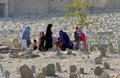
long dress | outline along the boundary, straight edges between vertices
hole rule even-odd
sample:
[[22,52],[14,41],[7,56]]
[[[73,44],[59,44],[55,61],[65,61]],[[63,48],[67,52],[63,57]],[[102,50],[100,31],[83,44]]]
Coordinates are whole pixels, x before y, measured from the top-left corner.
[[65,44],[66,48],[73,49],[73,44],[70,40],[67,33],[62,30],[60,30],[59,33],[61,41]]
[[[27,44],[24,46],[30,47],[31,42],[30,37],[30,28],[31,27],[27,26],[24,31],[23,34],[22,39],[23,43],[22,44]],[[24,42],[25,42],[26,43],[24,43]]]
[[46,43],[45,41],[45,48],[47,52],[48,50],[48,49],[53,47],[53,44],[52,33],[50,26],[48,26],[48,28],[46,32],[45,39]]

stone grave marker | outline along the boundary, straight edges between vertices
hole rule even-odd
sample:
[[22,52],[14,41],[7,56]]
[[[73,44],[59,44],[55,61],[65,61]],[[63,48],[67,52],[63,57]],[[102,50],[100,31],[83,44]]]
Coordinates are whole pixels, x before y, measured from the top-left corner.
[[46,68],[46,75],[49,76],[55,76],[55,65],[53,64],[48,64]]
[[4,73],[5,78],[10,78],[9,75],[10,77],[10,72],[6,70]]
[[32,73],[35,73],[35,66],[33,64],[31,67]]
[[61,73],[62,72],[61,67],[59,63],[56,63],[56,70]]
[[2,74],[3,72],[3,67],[1,63],[0,65],[0,70]]
[[103,57],[104,56],[100,55],[99,56],[95,58],[95,64],[102,64],[102,61]]
[[94,71],[94,74],[100,76],[101,75],[103,71],[101,67],[99,66],[97,66]]
[[78,68],[74,65],[71,65],[70,68],[70,73],[76,73],[77,69]]
[[110,69],[110,67],[109,63],[105,62],[104,65],[105,70],[106,69]]
[[108,73],[104,71],[101,75],[101,78],[111,78],[109,74]]
[[22,78],[34,78],[33,74],[31,70],[27,65],[24,65],[20,67],[20,71]]

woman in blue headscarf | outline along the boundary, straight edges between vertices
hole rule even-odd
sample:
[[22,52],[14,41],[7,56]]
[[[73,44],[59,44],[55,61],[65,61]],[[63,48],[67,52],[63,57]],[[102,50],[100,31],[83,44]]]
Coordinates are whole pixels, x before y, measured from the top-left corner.
[[71,40],[69,38],[68,34],[62,30],[60,30],[59,33],[61,41],[63,42],[66,47],[66,48],[73,49],[73,44]]
[[28,27],[25,27],[25,29],[23,33],[22,40],[26,40],[27,47],[30,47],[31,42],[30,37],[30,26],[26,26]]

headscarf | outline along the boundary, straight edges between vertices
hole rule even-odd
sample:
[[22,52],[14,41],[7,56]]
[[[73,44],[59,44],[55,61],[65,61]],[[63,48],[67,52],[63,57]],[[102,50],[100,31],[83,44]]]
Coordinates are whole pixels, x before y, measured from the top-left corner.
[[59,33],[61,41],[64,43],[67,48],[71,48],[72,46],[72,44],[67,33],[62,30],[60,30]]
[[52,29],[52,24],[48,24],[46,32],[46,36],[51,36],[52,34],[51,27]]
[[45,39],[52,42],[52,34],[51,27],[52,29],[52,24],[48,24],[45,37],[47,38]]
[[25,39],[26,40],[30,40],[30,26],[26,26],[28,27],[25,27],[25,29],[23,33],[22,40]]

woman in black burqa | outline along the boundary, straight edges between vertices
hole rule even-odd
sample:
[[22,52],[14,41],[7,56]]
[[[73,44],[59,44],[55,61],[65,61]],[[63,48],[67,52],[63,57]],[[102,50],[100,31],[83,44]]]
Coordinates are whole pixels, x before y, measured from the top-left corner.
[[48,51],[49,48],[52,48],[53,44],[52,46],[53,39],[52,41],[52,34],[51,27],[52,29],[52,24],[48,24],[45,37],[46,37],[46,41],[45,46],[46,51]]

